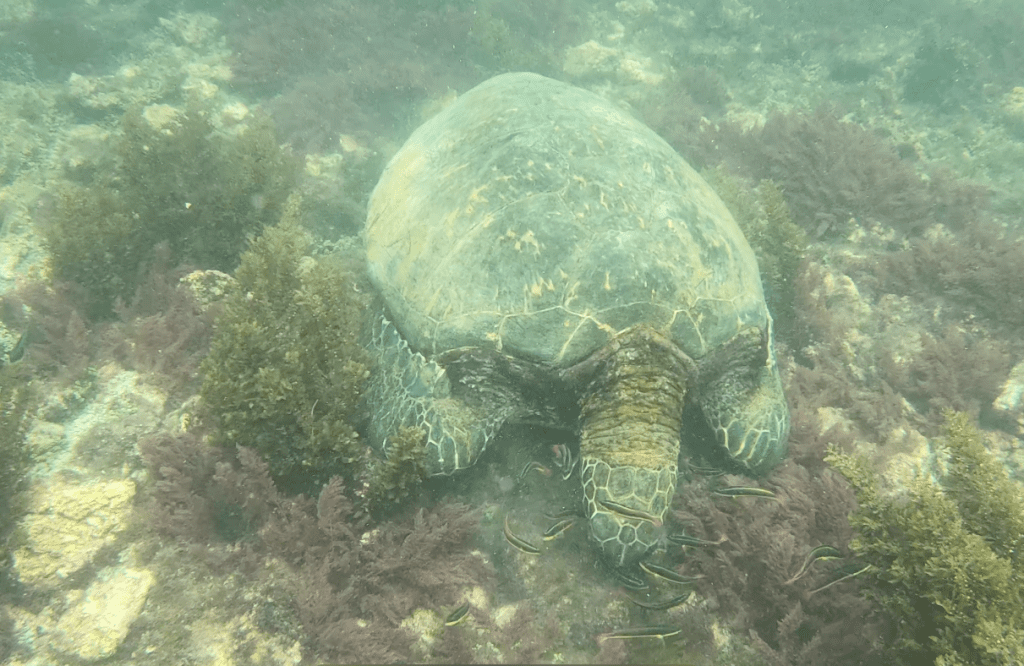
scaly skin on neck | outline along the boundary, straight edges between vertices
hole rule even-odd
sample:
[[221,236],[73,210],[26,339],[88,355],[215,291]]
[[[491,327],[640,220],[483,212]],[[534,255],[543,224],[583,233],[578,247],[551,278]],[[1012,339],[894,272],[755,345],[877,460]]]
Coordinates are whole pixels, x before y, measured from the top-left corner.
[[[644,326],[627,329],[599,353],[595,361],[595,373],[581,405],[581,475],[591,536],[598,544],[607,562],[616,568],[631,568],[660,541],[663,531],[661,524],[675,492],[682,410],[687,391],[687,382],[695,370],[695,363],[664,336]],[[641,515],[627,515],[621,511],[610,510],[602,501],[619,505]]]

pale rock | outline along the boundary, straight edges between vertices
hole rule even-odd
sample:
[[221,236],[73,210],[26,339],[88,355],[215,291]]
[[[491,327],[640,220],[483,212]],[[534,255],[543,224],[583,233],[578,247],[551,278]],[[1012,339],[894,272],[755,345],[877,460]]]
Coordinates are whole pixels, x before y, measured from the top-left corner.
[[626,80],[651,85],[656,85],[661,83],[666,78],[662,75],[652,71],[652,60],[647,57],[623,57],[620,61],[618,70],[621,77]]
[[993,403],[993,409],[1013,421],[1017,424],[1016,433],[1019,437],[1024,435],[1024,361],[1020,361],[1012,368],[1000,394]]
[[1011,129],[1018,132],[1024,130],[1024,86],[1017,86],[1004,95],[1000,108],[1000,112],[1003,120],[1007,125]]
[[415,638],[416,643],[415,648],[420,654],[427,655],[430,649],[437,641],[444,629],[444,620],[437,612],[428,609],[418,608],[408,617],[402,620],[400,626],[411,633]]
[[499,607],[494,611],[493,618],[495,625],[500,628],[506,628],[513,621],[519,610],[519,604],[506,604]]
[[143,119],[154,129],[170,135],[178,124],[178,119],[181,114],[179,110],[172,106],[165,104],[152,104],[145,107],[142,113]]
[[638,16],[656,13],[658,10],[657,4],[652,0],[621,0],[614,5],[618,11],[629,15]]
[[154,575],[146,569],[117,568],[105,570],[70,606],[57,623],[53,638],[53,647],[59,651],[87,661],[93,661],[111,656],[126,637],[131,626],[141,612],[149,591],[155,581]]
[[69,128],[64,134],[55,148],[55,152],[60,163],[64,168],[74,169],[84,166],[93,166],[107,163],[111,147],[111,132],[97,125],[76,125]]
[[571,76],[581,77],[595,75],[613,75],[625,83],[642,83],[654,85],[662,82],[665,77],[653,71],[653,63],[651,58],[627,53],[621,50],[604,46],[593,40],[567,50],[562,69]]
[[36,419],[32,422],[26,435],[26,442],[34,457],[41,459],[62,448],[65,443],[65,427],[60,424],[54,423],[40,419]]
[[235,279],[222,271],[212,270],[197,270],[190,273],[181,279],[180,284],[191,290],[193,295],[203,310],[207,310],[212,303],[220,302],[235,285]]
[[65,578],[86,566],[101,548],[113,544],[118,536],[127,526],[136,489],[133,481],[101,481],[85,483],[70,483],[55,480],[49,484],[38,484],[31,492],[31,507],[21,523],[25,544],[14,553],[14,567],[22,583],[47,588],[57,587]]
[[189,78],[182,86],[182,90],[188,95],[203,100],[211,100],[216,96],[220,89],[217,85],[204,78]]
[[[276,634],[268,634],[258,629],[254,618],[255,612],[225,621],[215,612],[211,612],[188,627],[196,666],[233,666],[245,664],[273,664],[277,666],[297,666],[303,661],[300,641],[289,641],[286,637]],[[153,646],[155,652],[159,646]]]
[[236,124],[241,122],[251,114],[247,106],[241,102],[237,101],[226,105],[221,110],[221,120],[222,124],[227,125]]
[[611,73],[615,71],[620,57],[619,51],[610,47],[606,47],[592,40],[578,46],[568,49],[563,66],[564,72],[572,76],[581,76],[599,73]]

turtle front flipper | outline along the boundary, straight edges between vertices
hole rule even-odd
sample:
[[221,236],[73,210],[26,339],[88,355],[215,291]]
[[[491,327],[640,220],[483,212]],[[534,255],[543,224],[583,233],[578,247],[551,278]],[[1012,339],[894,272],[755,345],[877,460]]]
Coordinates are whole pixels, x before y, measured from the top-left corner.
[[511,407],[475,405],[452,395],[452,384],[444,367],[412,350],[391,322],[382,317],[375,327],[372,348],[375,353],[377,367],[365,394],[371,417],[369,428],[370,445],[387,458],[390,452],[391,440],[404,427],[422,428],[425,438],[423,457],[424,467],[429,475],[448,475],[472,465],[507,418],[514,411]]
[[693,375],[694,363],[667,338],[644,325],[626,331],[584,364],[593,364],[591,377],[581,405],[581,476],[591,537],[598,545],[607,563],[619,570],[632,568],[661,542],[664,516],[671,503],[676,486],[682,412],[689,378]]
[[725,455],[734,463],[755,475],[767,472],[786,456],[790,418],[772,345],[771,324],[770,318],[766,329],[749,328],[742,331],[732,340],[713,351],[700,365],[700,379],[697,400]]

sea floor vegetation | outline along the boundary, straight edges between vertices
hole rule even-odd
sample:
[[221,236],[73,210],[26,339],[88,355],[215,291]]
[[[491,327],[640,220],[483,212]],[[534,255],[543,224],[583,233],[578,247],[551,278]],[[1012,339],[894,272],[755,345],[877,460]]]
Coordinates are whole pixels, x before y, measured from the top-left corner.
[[[574,663],[683,663],[703,666],[857,664],[1010,665],[1024,661],[1024,571],[1020,559],[1024,526],[1024,171],[1024,10],[1013,0],[873,3],[873,10],[836,1],[546,3],[229,1],[165,12],[152,3],[92,2],[54,6],[28,0],[0,5],[0,215],[0,663],[53,664]],[[358,233],[378,171],[414,127],[458,93],[500,71],[531,70],[584,86],[629,107],[697,167],[726,202],[758,254],[792,418],[789,458],[761,480],[721,474],[700,457],[710,434],[686,413],[679,487],[666,521],[675,536],[643,590],[629,590],[600,565],[581,525],[559,515],[579,503],[578,482],[556,473],[574,435],[533,426],[508,427],[473,469],[446,480],[425,478],[414,454],[422,432],[402,432],[396,458],[385,464],[364,447],[363,385],[373,365],[362,345],[379,305],[363,273]]]

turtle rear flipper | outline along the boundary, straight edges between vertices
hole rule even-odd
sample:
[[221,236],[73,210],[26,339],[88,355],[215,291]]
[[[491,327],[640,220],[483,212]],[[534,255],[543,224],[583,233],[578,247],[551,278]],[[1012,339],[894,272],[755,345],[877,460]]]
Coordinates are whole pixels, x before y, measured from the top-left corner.
[[503,424],[515,410],[513,405],[505,407],[476,405],[452,395],[452,384],[444,367],[412,350],[391,322],[382,317],[375,328],[371,349],[375,353],[377,367],[366,393],[367,405],[372,416],[369,426],[370,444],[385,457],[389,457],[391,440],[404,427],[421,428],[424,433],[423,463],[428,475],[449,475],[474,463]]

